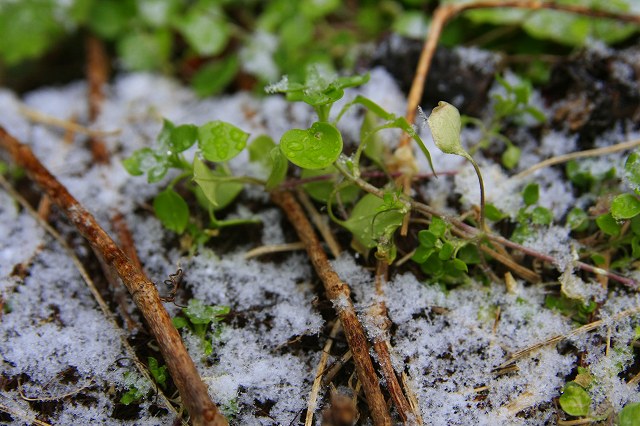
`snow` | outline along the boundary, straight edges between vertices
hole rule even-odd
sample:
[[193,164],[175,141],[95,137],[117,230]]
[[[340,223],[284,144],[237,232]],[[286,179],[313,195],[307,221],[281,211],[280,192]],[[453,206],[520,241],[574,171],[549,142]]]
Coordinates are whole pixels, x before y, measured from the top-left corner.
[[[33,148],[36,154],[108,231],[112,214],[122,212],[131,229],[142,264],[153,280],[160,283],[179,267],[184,271],[185,293],[212,305],[230,306],[230,320],[222,326],[220,336],[213,341],[213,355],[205,356],[200,338],[185,330],[182,336],[215,402],[222,407],[240,407],[231,424],[244,425],[296,424],[305,408],[321,350],[294,346],[295,341],[307,335],[324,343],[325,320],[314,301],[321,289],[303,252],[285,253],[276,263],[244,258],[244,253],[258,244],[281,244],[292,239],[283,229],[282,213],[273,207],[232,209],[234,217],[259,217],[263,224],[256,228],[258,243],[247,242],[229,251],[201,250],[190,256],[177,249],[172,234],[144,209],[166,181],[150,185],[141,177],[130,177],[120,163],[136,149],[150,145],[166,117],[177,123],[201,123],[216,119],[229,121],[255,136],[266,132],[276,140],[290,127],[304,128],[314,120],[311,109],[302,104],[287,104],[280,95],[258,99],[245,94],[201,100],[171,79],[147,74],[120,75],[109,89],[103,112],[93,127],[122,133],[104,138],[114,157],[109,165],[93,165],[80,137],[66,145],[61,130],[29,122],[19,111],[19,99],[9,91],[0,90],[0,124]],[[339,276],[351,286],[356,309],[372,336],[377,338],[375,320],[366,314],[373,304],[384,300],[394,327],[390,333],[394,365],[407,372],[426,424],[438,425],[546,424],[555,420],[554,400],[574,372],[577,357],[547,345],[516,362],[518,371],[498,375],[495,370],[512,353],[575,328],[568,318],[544,307],[545,287],[518,283],[518,294],[509,294],[503,285],[472,282],[449,290],[423,284],[410,274],[393,276],[382,296],[375,296],[372,271],[363,267],[348,252],[331,262]],[[121,343],[122,332],[105,319],[68,256],[6,192],[0,190],[0,294],[6,306],[0,318],[0,351],[3,378],[21,377],[24,394],[37,397],[62,395],[90,384],[80,391],[90,403],[75,402],[71,396],[47,419],[56,424],[172,424],[174,417],[165,410],[153,415],[154,396],[143,399],[137,419],[117,420],[111,416],[128,385],[124,373],[136,374]],[[571,339],[599,380],[594,385],[594,406],[606,402],[617,410],[627,403],[640,400],[637,389],[626,384],[617,374],[633,362],[628,350],[638,316],[619,321],[610,321],[591,334]],[[549,169],[520,182],[479,154],[488,200],[514,218],[522,204],[519,192],[530,180],[540,183],[540,205],[551,208],[557,220],[576,203],[559,171]],[[444,210],[452,191],[459,195],[465,209],[479,201],[478,180],[469,162],[437,151],[427,130],[420,129],[439,171],[458,171],[455,177],[428,180],[421,190],[433,206]],[[85,84],[77,83],[64,87],[42,89],[26,95],[23,101],[31,107],[63,119],[86,120]],[[358,93],[373,99],[395,114],[402,115],[407,102],[383,69],[373,69],[370,83],[358,91],[350,90],[332,114]],[[529,246],[557,257],[560,272],[571,271],[574,245],[566,228],[555,226],[540,229]],[[531,163],[575,149],[575,139],[556,131],[521,148]],[[0,389],[0,403],[21,414],[9,424],[25,424],[37,415],[15,389]],[[622,292],[610,294],[601,308],[605,318],[640,304],[639,299]],[[359,131],[361,117],[356,108],[342,119],[341,129],[354,140]],[[621,163],[621,155],[581,161],[594,170]],[[572,281],[575,291],[598,294],[586,281]],[[477,131],[464,129],[463,140],[467,147],[477,141]],[[70,368],[78,378],[74,383],[63,383],[60,376]],[[606,355],[601,342],[611,328],[612,348]],[[246,166],[246,156],[239,156],[231,166],[240,173]],[[343,296],[331,301],[336,311],[345,308],[349,302]],[[621,138],[619,129],[596,143],[606,144]],[[246,190],[245,199],[266,200],[257,190]],[[79,239],[67,224],[60,228],[67,239]],[[384,140],[392,147],[397,137],[385,131]],[[428,171],[426,160],[418,153],[420,172]],[[267,415],[255,405],[273,403]],[[20,264],[29,272],[25,277],[15,272]],[[180,309],[166,305],[174,316]]]

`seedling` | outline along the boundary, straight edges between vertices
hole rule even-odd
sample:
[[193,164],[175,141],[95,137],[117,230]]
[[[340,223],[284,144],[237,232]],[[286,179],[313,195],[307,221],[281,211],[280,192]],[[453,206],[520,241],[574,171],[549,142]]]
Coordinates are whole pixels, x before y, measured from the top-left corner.
[[421,230],[418,234],[419,245],[412,257],[413,261],[420,264],[422,271],[438,281],[450,284],[456,284],[464,281],[467,277],[469,265],[480,263],[480,256],[475,246],[451,236],[446,222],[439,218],[433,217],[429,226],[428,230]]
[[210,305],[206,305],[200,300],[195,298],[190,300],[187,307],[182,309],[183,316],[175,316],[172,321],[175,327],[179,329],[184,328],[188,328],[197,336],[201,339],[205,355],[211,355],[213,351],[212,341],[220,335],[221,331],[221,322],[230,311],[229,306]]

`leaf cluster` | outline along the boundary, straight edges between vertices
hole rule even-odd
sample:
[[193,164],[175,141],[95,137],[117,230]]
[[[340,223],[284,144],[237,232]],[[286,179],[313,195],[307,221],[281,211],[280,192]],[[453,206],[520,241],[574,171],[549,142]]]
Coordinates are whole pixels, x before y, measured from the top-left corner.
[[210,355],[213,351],[212,341],[218,337],[222,331],[222,322],[231,309],[227,306],[213,305],[205,305],[203,301],[194,298],[189,300],[188,306],[182,309],[183,316],[177,316],[172,319],[174,326],[178,329],[187,328],[202,340],[203,350],[205,355]]

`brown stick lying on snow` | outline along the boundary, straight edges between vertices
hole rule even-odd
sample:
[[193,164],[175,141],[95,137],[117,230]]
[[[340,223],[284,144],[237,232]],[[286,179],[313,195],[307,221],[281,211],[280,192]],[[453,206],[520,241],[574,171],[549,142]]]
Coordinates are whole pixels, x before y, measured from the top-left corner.
[[[103,42],[94,35],[90,34],[86,36],[85,47],[87,58],[87,70],[86,70],[88,85],[89,121],[92,125],[98,117],[100,113],[105,96],[103,89],[104,85],[107,83],[109,71],[109,60]],[[98,163],[107,163],[110,158],[109,153],[103,140],[93,134],[90,138],[90,145],[94,160]]]
[[347,284],[343,282],[332,268],[326,255],[321,246],[320,242],[302,208],[290,192],[273,192],[271,196],[273,202],[282,209],[294,227],[301,241],[305,243],[308,255],[316,272],[322,281],[328,298],[332,301],[341,321],[346,339],[353,356],[358,378],[362,384],[374,425],[391,425],[391,418],[381,391],[379,382],[370,357],[366,339],[363,328],[357,317],[350,295],[350,290]]
[[101,253],[106,262],[115,268],[147,322],[152,333],[157,341],[172,378],[181,396],[183,404],[189,412],[194,425],[205,425],[218,426],[227,425],[227,421],[208,396],[207,388],[200,377],[192,360],[186,350],[179,335],[161,301],[155,285],[143,274],[141,270],[132,264],[122,251],[100,226],[95,219],[39,161],[28,146],[21,143],[0,127],[0,146],[10,153],[16,164],[24,168],[31,179],[35,181],[64,212],[95,250]]

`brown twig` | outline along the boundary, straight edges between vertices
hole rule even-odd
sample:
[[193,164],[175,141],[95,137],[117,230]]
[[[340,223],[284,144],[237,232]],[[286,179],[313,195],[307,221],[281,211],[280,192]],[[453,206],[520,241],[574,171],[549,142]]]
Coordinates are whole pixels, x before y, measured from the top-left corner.
[[[9,194],[16,201],[46,230],[58,243],[68,255],[80,275],[97,303],[103,314],[115,329],[120,329],[120,327],[105,301],[95,285],[88,272],[82,263],[67,242],[49,223],[46,219],[40,217],[39,212],[36,212],[26,199],[20,195],[10,183],[0,174],[0,184]],[[149,382],[154,382],[148,370],[139,359],[135,351],[127,339],[126,333],[120,333],[121,342],[126,352],[131,359],[142,376],[146,378]],[[167,408],[173,412],[177,418],[181,417],[176,409],[161,389],[157,389],[158,393]]]
[[375,371],[369,354],[367,342],[362,325],[358,319],[350,295],[350,290],[347,284],[342,281],[332,267],[313,229],[302,208],[290,192],[272,192],[271,197],[273,202],[281,208],[294,227],[300,239],[305,243],[308,255],[315,270],[323,283],[328,299],[332,301],[341,321],[347,342],[352,352],[358,378],[362,384],[374,424],[375,425],[391,425],[391,419],[379,385],[379,381]]
[[422,422],[418,413],[414,412],[405,395],[397,377],[391,361],[390,350],[390,344],[388,336],[388,332],[391,322],[388,318],[387,308],[383,300],[385,283],[388,279],[388,271],[389,265],[386,259],[377,259],[375,282],[376,294],[379,300],[375,304],[370,310],[370,315],[374,317],[374,323],[379,325],[378,335],[373,338],[373,346],[375,351],[378,356],[377,360],[386,382],[387,388],[395,405],[399,415],[405,424],[414,425],[421,424]]
[[335,259],[339,257],[342,249],[332,233],[330,228],[319,213],[304,191],[302,191],[299,187],[296,192],[298,199],[307,212],[316,228],[320,233],[325,241]]
[[336,321],[332,327],[328,338],[323,349],[322,355],[317,367],[317,371],[307,403],[307,411],[305,419],[305,426],[312,426],[313,418],[317,405],[317,399],[322,383],[322,378],[325,371],[325,368],[329,355],[332,346],[335,338],[340,329],[340,321]]
[[113,266],[119,274],[137,306],[146,320],[153,335],[156,339],[174,382],[195,425],[227,425],[227,421],[210,399],[206,386],[202,381],[193,362],[185,348],[177,330],[173,325],[170,317],[162,304],[156,287],[136,266],[132,264],[122,251],[100,226],[95,219],[39,161],[28,146],[21,143],[0,127],[0,146],[9,152],[16,164],[24,168],[31,179],[42,188],[96,250],[100,252],[107,263]]
[[[89,116],[89,122],[94,123],[100,113],[105,96],[103,90],[104,85],[107,83],[109,71],[109,60],[103,42],[92,34],[86,35],[85,45],[87,60],[87,69]],[[90,136],[90,146],[94,161],[98,163],[107,163],[110,158],[109,153],[103,140],[95,136]]]

